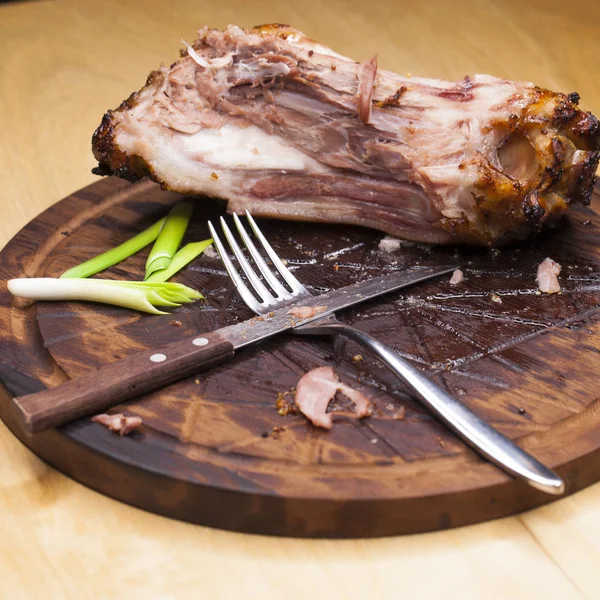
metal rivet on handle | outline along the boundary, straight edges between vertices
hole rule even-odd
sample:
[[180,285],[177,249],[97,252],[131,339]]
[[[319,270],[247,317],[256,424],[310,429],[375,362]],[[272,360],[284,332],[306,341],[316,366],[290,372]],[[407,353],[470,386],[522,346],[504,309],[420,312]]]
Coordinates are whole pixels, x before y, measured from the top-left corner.
[[204,346],[208,344],[209,342],[208,338],[200,337],[198,338],[196,338],[192,341],[193,345],[198,346]]
[[150,356],[150,360],[153,362],[157,363],[165,361],[167,358],[166,354],[158,353]]

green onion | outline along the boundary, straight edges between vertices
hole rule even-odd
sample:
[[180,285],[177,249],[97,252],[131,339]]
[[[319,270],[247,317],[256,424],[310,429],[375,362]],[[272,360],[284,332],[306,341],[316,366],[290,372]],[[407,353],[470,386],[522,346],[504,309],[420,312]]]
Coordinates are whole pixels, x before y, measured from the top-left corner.
[[156,283],[77,278],[20,278],[7,281],[8,290],[14,295],[34,300],[80,300],[105,303],[134,309],[154,314],[169,314],[156,308],[156,306],[179,306],[183,303],[191,302],[203,297],[199,292],[182,284],[174,283]]
[[146,278],[146,282],[164,282],[171,278],[176,273],[188,264],[203,252],[209,246],[214,242],[211,238],[203,241],[188,244],[178,251],[174,256],[168,268],[162,270],[156,271]]
[[124,260],[156,240],[167,218],[164,217],[156,223],[129,240],[118,246],[108,251],[70,269],[61,275],[61,278],[84,278],[89,277],[114,265]]
[[147,280],[154,272],[168,268],[179,246],[187,228],[193,208],[191,203],[187,202],[183,202],[176,205],[167,216],[164,224],[148,257],[146,264],[145,280]]

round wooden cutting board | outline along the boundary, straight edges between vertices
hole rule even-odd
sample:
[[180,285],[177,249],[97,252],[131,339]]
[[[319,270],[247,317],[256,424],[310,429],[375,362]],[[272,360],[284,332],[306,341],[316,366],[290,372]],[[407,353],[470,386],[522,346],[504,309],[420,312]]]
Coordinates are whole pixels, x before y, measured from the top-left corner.
[[[5,384],[0,399],[0,415],[13,432],[40,457],[80,482],[114,498],[157,513],[197,523],[246,532],[313,537],[381,536],[445,528],[508,515],[555,499],[509,477],[480,458],[429,415],[381,365],[349,342],[341,357],[334,357],[331,340],[284,335],[242,352],[232,361],[115,409],[143,417],[144,429],[124,439],[87,419],[29,438],[17,426],[11,411],[11,396],[58,384],[141,349],[252,317],[226,277],[219,259],[202,256],[174,279],[203,291],[208,301],[185,306],[166,316],[150,316],[119,308],[75,302],[25,304],[10,297],[5,280],[21,276],[52,276],[123,241],[161,217],[180,197],[145,181],[132,185],[113,178],[99,181],[56,204],[27,225],[2,251],[0,378]],[[598,193],[591,208],[576,208],[562,224],[533,241],[495,251],[442,248],[407,244],[391,255],[377,249],[381,234],[360,228],[265,221],[260,226],[296,274],[315,293],[414,265],[462,264],[466,280],[453,288],[446,277],[408,288],[343,313],[340,318],[371,332],[427,372],[473,410],[563,476],[570,494],[600,479],[600,218]],[[364,391],[375,403],[374,416],[360,421],[346,415],[335,417],[332,431],[316,429],[301,415],[280,416],[275,405],[279,394],[293,390],[300,375],[312,367],[334,363],[342,379]],[[562,264],[562,294],[540,296],[536,291],[536,268],[547,255]],[[208,238],[206,221],[224,212],[224,203],[199,197],[185,242]],[[105,277],[141,279],[147,250],[106,272]]]

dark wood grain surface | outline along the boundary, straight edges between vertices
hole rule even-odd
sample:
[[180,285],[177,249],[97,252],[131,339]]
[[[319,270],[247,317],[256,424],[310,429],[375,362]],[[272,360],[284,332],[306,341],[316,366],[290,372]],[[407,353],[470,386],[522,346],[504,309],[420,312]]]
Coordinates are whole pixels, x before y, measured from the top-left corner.
[[[8,392],[0,401],[1,418],[38,455],[76,479],[115,498],[169,516],[230,529],[285,535],[345,537],[387,535],[438,529],[507,515],[550,501],[550,497],[512,479],[477,457],[418,405],[397,380],[357,347],[349,343],[337,368],[343,380],[359,387],[375,404],[374,416],[360,422],[346,416],[336,417],[332,432],[315,429],[301,415],[280,416],[274,406],[279,393],[293,389],[300,375],[314,366],[334,363],[330,341],[283,336],[245,351],[228,363],[128,403],[120,409],[144,417],[144,431],[123,439],[86,419],[57,430],[27,438],[14,419]],[[315,293],[416,264],[435,265],[457,260],[464,268],[465,282],[454,288],[445,281],[428,282],[345,312],[341,317],[375,335],[428,372],[483,417],[566,478],[568,494],[600,479],[600,417],[597,373],[600,366],[600,276],[598,194],[592,208],[578,208],[554,231],[546,232],[533,242],[492,251],[406,245],[392,255],[378,251],[379,233],[364,229],[262,221],[261,227],[300,279]],[[28,376],[50,387],[135,352],[251,317],[216,259],[203,256],[175,278],[204,292],[209,300],[177,309],[172,316],[146,316],[126,309],[81,303],[40,303],[30,306],[12,300],[3,281],[0,297],[1,336],[0,361],[12,374],[13,385],[26,385]],[[17,276],[54,276],[136,233],[164,214],[179,197],[144,182],[134,186],[108,178],[80,191],[44,212],[16,236],[2,252],[2,280]],[[536,295],[535,273],[538,263],[548,255],[562,264],[562,295]],[[206,220],[224,210],[221,202],[199,197],[188,236],[189,241],[207,238]],[[142,278],[145,252],[106,272],[109,277]],[[351,360],[357,352],[364,356],[361,362]]]

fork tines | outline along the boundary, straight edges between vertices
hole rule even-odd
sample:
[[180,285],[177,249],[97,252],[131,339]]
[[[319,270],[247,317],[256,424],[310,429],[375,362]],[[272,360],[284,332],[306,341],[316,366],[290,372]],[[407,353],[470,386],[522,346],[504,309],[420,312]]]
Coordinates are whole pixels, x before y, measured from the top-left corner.
[[211,221],[208,225],[216,247],[230,277],[247,306],[257,314],[263,314],[303,295],[308,295],[307,291],[286,267],[262,233],[250,213],[246,211],[246,217],[258,241],[267,254],[272,264],[291,290],[286,289],[278,279],[262,257],[238,216],[234,214],[233,219],[242,241],[248,251],[260,273],[271,289],[266,286],[243,253],[233,234],[224,219],[220,218],[221,227],[229,245],[235,257],[253,290],[261,301],[257,301],[231,260]]

